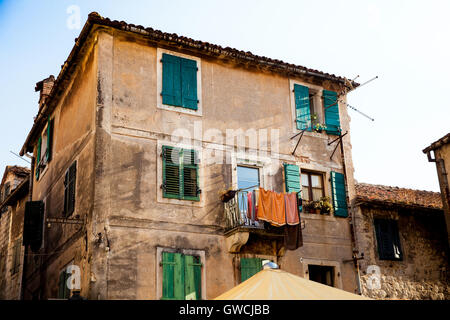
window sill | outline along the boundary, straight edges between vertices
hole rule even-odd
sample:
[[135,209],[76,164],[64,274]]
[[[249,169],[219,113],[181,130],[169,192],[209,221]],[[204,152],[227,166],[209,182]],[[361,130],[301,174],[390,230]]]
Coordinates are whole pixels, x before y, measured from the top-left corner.
[[157,108],[164,110],[177,112],[190,115],[202,117],[202,114],[200,109],[195,110],[179,106],[175,106],[163,104],[158,104]]

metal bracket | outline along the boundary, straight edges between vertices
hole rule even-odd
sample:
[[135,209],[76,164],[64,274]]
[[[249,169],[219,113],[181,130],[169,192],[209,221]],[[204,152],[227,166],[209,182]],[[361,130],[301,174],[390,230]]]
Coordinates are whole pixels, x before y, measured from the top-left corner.
[[344,135],[340,135],[339,137],[328,143],[328,145],[330,145],[337,141],[339,141],[333,151],[333,152],[330,157],[330,159],[331,161],[340,143],[341,144],[342,142],[342,138],[349,132],[347,131]]

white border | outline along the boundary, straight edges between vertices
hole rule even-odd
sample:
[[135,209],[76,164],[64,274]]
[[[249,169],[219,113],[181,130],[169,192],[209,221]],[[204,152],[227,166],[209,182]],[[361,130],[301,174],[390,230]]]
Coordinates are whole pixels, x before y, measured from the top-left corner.
[[[197,57],[184,54],[168,50],[161,48],[157,48],[157,94],[156,92],[157,100],[157,108],[191,115],[202,116],[202,102],[203,98],[202,96],[201,77],[202,73],[201,64],[201,59]],[[161,96],[162,88],[162,63],[161,61],[163,52],[164,53],[197,61],[197,69],[198,67],[197,76],[197,97],[198,101],[197,110],[188,109],[186,108],[167,105],[162,103],[162,94]]]

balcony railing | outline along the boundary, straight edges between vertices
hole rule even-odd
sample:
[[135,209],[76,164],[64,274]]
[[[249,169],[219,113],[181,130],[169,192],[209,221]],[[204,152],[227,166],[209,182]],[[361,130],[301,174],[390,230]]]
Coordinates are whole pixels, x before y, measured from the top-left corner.
[[238,227],[255,228],[260,229],[264,229],[264,225],[262,221],[256,221],[248,212],[248,193],[253,191],[237,191],[232,199],[225,203],[224,204],[226,219],[227,229],[233,229]]

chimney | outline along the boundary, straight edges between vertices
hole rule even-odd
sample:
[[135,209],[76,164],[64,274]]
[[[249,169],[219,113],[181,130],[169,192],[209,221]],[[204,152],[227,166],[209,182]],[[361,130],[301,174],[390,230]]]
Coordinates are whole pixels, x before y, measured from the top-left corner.
[[54,75],[50,75],[49,77],[36,83],[35,92],[39,91],[40,92],[39,105],[39,111],[43,105],[46,101],[51,91],[55,81]]

